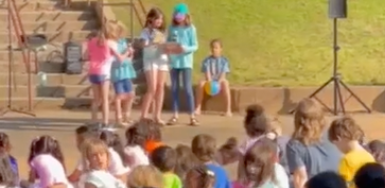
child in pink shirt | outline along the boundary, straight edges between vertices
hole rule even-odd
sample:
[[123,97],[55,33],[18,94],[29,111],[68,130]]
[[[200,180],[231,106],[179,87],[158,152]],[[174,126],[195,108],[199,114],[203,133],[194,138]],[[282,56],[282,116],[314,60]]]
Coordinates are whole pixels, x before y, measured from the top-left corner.
[[[69,182],[66,175],[63,156],[58,143],[55,139],[49,136],[41,136],[32,141],[30,149],[29,162],[31,169],[30,175],[29,182],[33,184],[33,187],[38,188],[45,188],[50,187],[55,185],[64,184],[68,188],[72,188],[72,186]],[[40,181],[35,181],[38,179]]]
[[88,72],[89,78],[92,88],[93,95],[92,110],[92,120],[95,121],[97,120],[97,115],[99,106],[102,105],[102,123],[103,127],[107,128],[109,116],[109,103],[110,75],[112,62],[114,61],[114,58],[121,62],[129,55],[130,51],[125,52],[122,54],[118,53],[116,47],[111,45],[114,44],[108,41],[116,41],[119,36],[119,27],[117,23],[111,21],[106,24],[105,29],[102,29],[96,37],[90,39],[87,43],[87,48],[89,63],[89,68]]

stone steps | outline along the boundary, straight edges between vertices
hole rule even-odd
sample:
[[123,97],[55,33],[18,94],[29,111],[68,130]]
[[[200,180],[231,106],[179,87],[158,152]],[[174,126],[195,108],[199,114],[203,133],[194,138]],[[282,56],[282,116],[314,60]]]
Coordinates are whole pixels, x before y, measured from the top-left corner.
[[[66,109],[70,109],[89,108],[89,107],[91,103],[91,98],[43,98],[38,97],[33,99],[32,105],[34,110],[47,110],[47,109],[51,110]],[[28,105],[28,101],[29,102],[27,97],[18,98],[14,97],[11,102],[12,108],[20,110],[27,110]],[[8,98],[0,98],[0,110],[6,108],[8,104]]]
[[[58,21],[69,20],[74,21],[81,20],[86,21],[95,19],[95,15],[93,11],[23,11],[20,15],[22,22],[33,22],[54,21]],[[2,25],[6,25],[8,13],[4,11],[0,12],[0,24]]]
[[[58,56],[54,57],[54,56],[39,59],[38,70],[47,73],[64,73],[65,71],[65,66],[63,58],[58,55]],[[12,67],[13,72],[18,73],[27,73],[26,68],[26,66],[21,58],[21,52],[17,52],[20,56],[18,60],[14,60]],[[133,61],[135,69],[136,70],[140,73],[142,72],[141,64],[141,60],[139,59]],[[0,70],[8,70],[9,68],[9,62],[6,60],[1,61],[0,59]],[[35,63],[33,59],[32,59],[30,63],[31,63],[32,69],[35,69]],[[0,73],[0,75],[4,74],[5,73]]]
[[[35,34],[37,33],[46,35],[47,38],[49,43],[62,43],[67,42],[71,39],[72,39],[76,41],[80,41],[84,40],[91,35],[93,31],[88,30],[86,31],[71,31],[43,32],[36,32],[26,31],[25,34],[28,35]],[[8,32],[0,32],[0,43],[5,44],[9,42],[8,36]],[[14,33],[12,40],[15,42],[16,45],[18,35],[17,37]]]
[[[49,85],[89,85],[89,82],[86,74],[76,75],[71,75],[63,74],[57,73],[59,74],[52,73],[54,74],[46,74],[47,78],[46,84]],[[12,79],[14,79],[17,86],[27,86],[28,84],[28,74],[14,74]],[[8,84],[8,74],[6,74],[2,73],[1,75],[0,73],[0,85],[4,86]],[[32,81],[32,82],[37,84],[39,83],[39,79],[37,75],[33,74],[31,75]]]
[[[79,31],[93,30],[97,29],[99,24],[98,21],[94,20],[87,21],[81,20],[79,21],[64,20],[60,21],[41,21],[37,22],[33,21],[23,22],[23,27],[25,31],[28,31],[36,33],[49,32],[57,32],[62,31],[66,32]],[[1,27],[0,29],[0,33],[6,33],[8,32],[8,28],[6,27]]]
[[[64,3],[61,1],[53,1],[33,0],[29,0],[27,1],[16,1],[16,9],[19,11],[46,11],[61,10],[65,9],[76,10],[80,10],[91,9],[91,6],[88,6],[88,2],[84,1],[72,2],[68,8],[64,7]],[[3,1],[3,3],[0,3],[0,12],[6,12],[8,7],[8,1]]]
[[[90,86],[91,85],[55,85],[51,86],[47,86],[39,87],[40,86],[33,87],[32,92],[32,96],[35,97],[56,98],[66,98],[71,97],[75,98],[80,97],[91,97]],[[19,85],[13,88],[12,89],[12,97],[20,98],[28,96],[28,87],[26,86],[21,86]],[[8,95],[8,85],[0,85],[0,91],[7,91],[5,92],[0,92],[0,98],[6,98]]]

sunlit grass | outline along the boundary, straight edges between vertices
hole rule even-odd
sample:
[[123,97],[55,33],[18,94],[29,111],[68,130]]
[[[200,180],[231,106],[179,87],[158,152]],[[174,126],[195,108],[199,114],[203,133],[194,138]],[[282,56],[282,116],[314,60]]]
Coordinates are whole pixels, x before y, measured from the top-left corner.
[[[209,41],[214,38],[222,38],[224,45],[224,53],[230,60],[232,73],[228,76],[232,83],[239,85],[284,86],[318,85],[325,81],[331,76],[332,58],[332,22],[327,16],[327,0],[184,0],[190,7],[191,13],[198,32],[200,45],[199,51],[195,54],[195,79],[200,78],[199,68],[201,60],[207,55],[209,50],[208,45]],[[339,20],[339,43],[341,47],[339,55],[339,69],[345,81],[351,84],[369,85],[385,83],[385,13],[384,8],[385,2],[378,0],[353,1],[349,2],[349,18]],[[169,18],[174,5],[182,1],[174,0],[142,0],[148,9],[154,6],[161,7]],[[130,24],[128,8],[119,7],[114,9],[119,18],[126,24]],[[141,30],[136,22],[136,34]]]

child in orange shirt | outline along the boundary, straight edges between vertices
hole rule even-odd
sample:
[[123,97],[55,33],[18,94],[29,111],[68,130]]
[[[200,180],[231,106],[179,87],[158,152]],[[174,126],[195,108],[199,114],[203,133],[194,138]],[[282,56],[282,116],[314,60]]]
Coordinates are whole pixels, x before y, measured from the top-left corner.
[[164,145],[162,141],[161,133],[159,125],[157,125],[153,120],[147,119],[143,119],[145,120],[141,120],[145,122],[146,123],[141,124],[141,126],[145,126],[146,138],[145,146],[144,147],[146,151],[149,155],[157,148]]

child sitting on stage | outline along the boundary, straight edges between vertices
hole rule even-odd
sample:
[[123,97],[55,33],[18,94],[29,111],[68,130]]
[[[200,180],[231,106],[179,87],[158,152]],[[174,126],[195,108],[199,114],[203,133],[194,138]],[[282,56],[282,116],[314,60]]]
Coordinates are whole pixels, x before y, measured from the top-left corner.
[[195,112],[197,115],[201,113],[201,106],[203,98],[204,91],[204,87],[207,82],[214,81],[218,81],[220,84],[221,91],[224,95],[226,99],[226,109],[225,116],[232,116],[231,107],[231,101],[229,81],[226,78],[226,74],[230,72],[228,60],[222,54],[222,44],[219,39],[215,39],[210,42],[211,51],[211,55],[206,58],[202,63],[202,71],[205,75],[205,79],[198,85],[196,97],[197,99],[197,103]]

